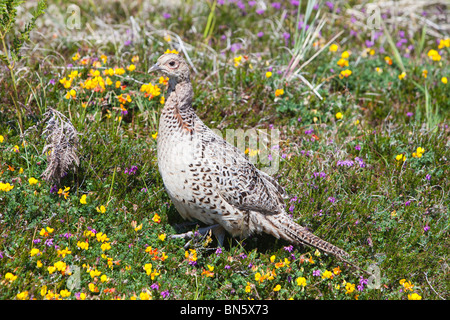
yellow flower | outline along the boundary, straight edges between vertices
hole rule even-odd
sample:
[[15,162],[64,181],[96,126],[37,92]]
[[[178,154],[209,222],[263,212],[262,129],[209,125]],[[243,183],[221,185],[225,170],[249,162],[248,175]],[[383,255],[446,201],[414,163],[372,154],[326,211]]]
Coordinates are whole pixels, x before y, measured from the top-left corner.
[[373,56],[375,54],[375,50],[373,49],[372,48],[369,52],[369,54]]
[[5,274],[5,279],[9,281],[10,282],[12,282],[16,280],[17,278],[17,276],[9,272]]
[[335,268],[334,267],[333,272],[335,275],[339,275],[341,272],[341,271],[339,266]]
[[0,182],[0,190],[3,191],[7,192],[13,189],[14,187],[15,186],[8,184],[10,183],[4,183]]
[[47,269],[49,273],[50,274],[51,274],[56,271],[56,267],[54,266],[49,266]]
[[65,289],[63,290],[61,290],[60,293],[61,297],[69,297],[71,294],[72,293]]
[[404,72],[403,72],[397,77],[401,80],[402,80],[406,77],[406,73]]
[[87,204],[86,199],[87,196],[84,194],[80,199],[80,203],[83,204]]
[[90,269],[88,273],[89,273],[92,279],[93,278],[94,278],[101,275],[101,272],[99,270],[95,269],[91,270]]
[[154,222],[159,223],[160,223],[161,220],[159,215],[156,213],[155,213],[154,217],[152,219]]
[[141,292],[139,296],[141,300],[151,300],[152,297],[151,296],[148,292]]
[[333,273],[331,271],[325,270],[322,275],[322,279],[332,279],[333,277]]
[[127,70],[130,71],[130,72],[135,70],[136,66],[134,64],[130,64],[132,65],[127,66]]
[[99,233],[96,233],[96,238],[98,242],[102,242],[102,243],[106,241],[107,241],[111,240],[107,237],[107,235],[101,232],[97,232]]
[[445,38],[447,39],[441,39],[438,46],[438,49],[441,49],[445,47],[450,47],[450,38]]
[[406,159],[406,157],[402,154],[398,154],[395,159],[398,161],[402,161],[401,160],[405,161]]
[[266,72],[265,76],[267,77],[265,78],[270,78],[272,76],[272,72],[268,71],[269,72]]
[[146,271],[147,275],[150,275],[152,271],[152,264],[150,263],[148,263],[144,265],[143,269]]
[[3,143],[4,139],[4,138],[1,134],[0,136],[0,143]]
[[76,99],[76,91],[73,89],[72,89],[66,93],[65,99],[71,99],[69,98]]
[[28,291],[24,291],[20,293],[15,296],[20,300],[24,300],[28,298]]
[[47,286],[45,285],[41,288],[40,293],[41,296],[45,296],[47,292]]
[[408,300],[421,300],[422,298],[419,294],[415,293],[411,293],[413,294],[408,294]]
[[15,152],[19,152],[19,146],[15,145],[13,148],[14,153]]
[[389,56],[387,56],[384,58],[385,62],[389,65],[392,65],[393,61],[392,60]]
[[384,71],[379,67],[376,67],[376,71],[379,75],[380,74]]
[[85,293],[80,293],[79,298],[81,300],[85,300],[86,298],[86,297]]
[[41,261],[39,259],[36,264],[37,269],[38,268],[41,268],[43,265]]
[[171,53],[178,54],[180,53],[176,50],[174,49],[172,50],[168,49],[163,53],[166,54]]
[[275,292],[279,291],[281,288],[281,287],[279,284],[275,286],[273,290]]
[[156,140],[158,135],[158,132],[157,132],[153,134],[152,133],[152,138]]
[[438,51],[437,51],[433,49],[431,49],[427,54],[429,58],[433,60],[434,61],[439,61],[441,60],[441,56],[439,55]]
[[425,78],[427,78],[428,72],[425,68],[422,72],[422,76]]
[[89,247],[89,243],[88,242],[84,242],[78,241],[77,243],[77,247],[79,247],[79,248],[84,250],[88,250]]
[[88,287],[91,292],[96,292],[100,291],[98,289],[94,284],[95,283],[90,283],[89,282]]
[[142,229],[142,224],[140,224],[140,225],[134,228],[134,229],[136,232]]
[[117,75],[121,75],[125,73],[125,70],[122,68],[115,68],[114,70],[114,74]]
[[[315,256],[320,257],[321,254],[319,250],[317,248],[314,253]],[[340,119],[342,118],[342,114],[339,112],[340,113],[336,114],[336,118]],[[338,118],[338,114],[340,114],[339,116]]]
[[38,180],[32,177],[29,179],[29,184],[32,185],[39,183],[38,182]]
[[336,113],[335,117],[337,118],[335,119],[339,119],[338,120],[343,118],[343,114],[341,112],[337,112],[339,113]]
[[442,77],[441,80],[442,83],[447,84],[448,82],[448,81],[447,77]]
[[234,66],[237,67],[241,64],[242,58],[243,58],[242,55],[238,56],[233,58],[234,62]]
[[67,264],[62,261],[59,261],[55,263],[54,266],[57,270],[61,272],[65,271],[67,266],[65,265]]
[[332,52],[336,52],[338,49],[338,45],[336,44],[332,44],[331,46],[330,44],[329,51]]
[[349,64],[348,60],[341,58],[342,59],[338,60],[337,65],[341,67],[345,67],[349,66]]
[[341,54],[341,58],[346,59],[348,59],[350,55],[351,54],[347,51],[345,51]]
[[251,287],[249,282],[247,282],[247,284],[245,288],[245,292],[248,293],[251,291]]
[[111,249],[111,246],[109,242],[106,242],[102,244],[101,247],[102,251],[106,251]]
[[282,89],[277,89],[275,92],[275,96],[277,97],[284,94],[284,90]]
[[302,277],[298,277],[296,280],[298,286],[302,286],[305,287],[306,285],[306,278]]
[[353,292],[355,289],[355,284],[348,283],[347,282],[345,286],[346,292],[345,294],[349,294]]
[[101,55],[100,58],[104,64],[107,62],[107,56],[103,55]]
[[273,255],[270,257],[270,262],[274,263],[273,262],[275,261],[276,257],[277,256]]
[[339,77],[341,79],[343,79],[345,77],[349,77],[352,73],[352,71],[348,69],[341,71]]
[[165,98],[163,95],[160,100],[160,104],[165,104]]
[[96,207],[97,212],[101,213],[105,213],[106,211],[106,210],[105,206],[101,205],[100,207]]
[[165,241],[166,237],[166,234],[164,233],[159,235],[158,234],[158,239],[161,241]]
[[161,94],[161,90],[157,85],[153,85],[150,83],[146,84],[143,84],[140,89],[141,92],[145,92],[145,96],[150,98],[148,99],[150,100],[154,97],[158,96]]
[[40,255],[41,254],[40,250],[36,248],[32,248],[30,252],[30,256],[32,257],[36,255]]
[[110,279],[105,275],[103,274],[100,279],[102,283],[103,282],[106,282]]
[[72,55],[72,60],[75,61],[77,61],[80,57],[79,53],[77,52],[73,57]]

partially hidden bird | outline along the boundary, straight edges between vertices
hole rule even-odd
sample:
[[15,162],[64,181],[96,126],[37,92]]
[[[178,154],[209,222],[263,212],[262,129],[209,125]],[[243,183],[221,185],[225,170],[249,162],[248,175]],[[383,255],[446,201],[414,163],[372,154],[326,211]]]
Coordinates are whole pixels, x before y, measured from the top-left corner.
[[169,78],[165,103],[160,116],[157,140],[157,159],[159,171],[166,190],[176,209],[184,219],[201,221],[207,225],[218,225],[221,231],[225,230],[234,237],[244,238],[256,233],[267,233],[295,244],[309,245],[343,259],[348,253],[336,246],[320,238],[298,224],[286,213],[284,200],[286,193],[274,178],[254,166],[242,151],[229,143],[206,126],[193,110],[193,89],[190,79],[189,66],[180,54],[168,53],[161,56],[148,72],[160,72]]

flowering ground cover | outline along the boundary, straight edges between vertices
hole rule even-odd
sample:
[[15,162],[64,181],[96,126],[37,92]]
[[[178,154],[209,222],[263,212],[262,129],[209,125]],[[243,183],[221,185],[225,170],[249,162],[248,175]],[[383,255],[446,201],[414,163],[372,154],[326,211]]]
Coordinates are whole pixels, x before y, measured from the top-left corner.
[[[23,30],[37,3],[28,1],[17,9],[13,32],[1,31],[0,122],[0,299],[284,299],[448,299],[450,290],[449,274],[449,175],[450,145],[449,112],[450,42],[448,25],[443,20],[449,9],[437,1],[430,5],[413,1],[395,9],[382,2],[373,10],[362,1],[283,1],[205,0],[201,1],[128,1],[126,7],[122,2],[94,1],[50,1],[20,49],[20,58],[12,51],[14,30]],[[159,112],[164,105],[168,79],[146,72],[165,51],[183,55],[190,65],[196,112],[207,125],[224,133],[228,129],[278,130],[281,138],[264,160],[258,148],[245,147],[245,154],[258,159],[257,166],[278,158],[280,166],[274,175],[287,191],[286,210],[300,224],[350,253],[350,259],[361,271],[313,248],[297,246],[263,235],[242,239],[226,238],[224,247],[219,247],[214,236],[197,234],[188,248],[184,239],[169,237],[177,233],[198,229],[201,224],[185,224],[165,193],[156,162],[156,144]]]

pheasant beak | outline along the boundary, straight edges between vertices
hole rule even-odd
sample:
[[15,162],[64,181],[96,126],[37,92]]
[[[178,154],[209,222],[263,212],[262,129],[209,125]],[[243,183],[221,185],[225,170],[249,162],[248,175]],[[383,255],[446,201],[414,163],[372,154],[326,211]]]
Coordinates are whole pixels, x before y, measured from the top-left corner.
[[148,73],[150,73],[156,71],[160,71],[161,69],[159,62],[158,62],[152,66],[148,71]]

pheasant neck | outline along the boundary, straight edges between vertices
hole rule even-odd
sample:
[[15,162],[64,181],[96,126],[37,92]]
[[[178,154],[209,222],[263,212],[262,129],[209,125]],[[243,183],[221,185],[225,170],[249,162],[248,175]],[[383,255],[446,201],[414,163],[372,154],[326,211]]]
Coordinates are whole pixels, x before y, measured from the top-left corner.
[[191,133],[194,125],[195,119],[195,112],[193,108],[192,109],[193,91],[192,85],[188,79],[183,81],[177,82],[176,79],[169,79],[168,95],[167,101],[165,105],[165,109],[169,110],[171,109],[178,122],[181,127]]

